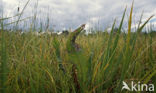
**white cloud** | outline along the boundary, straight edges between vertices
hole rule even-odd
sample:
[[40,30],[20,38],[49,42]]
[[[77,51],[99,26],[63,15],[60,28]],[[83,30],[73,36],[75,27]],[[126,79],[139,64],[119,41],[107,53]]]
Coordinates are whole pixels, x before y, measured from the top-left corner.
[[[70,27],[74,28],[81,24],[86,23],[91,25],[90,21],[97,23],[98,18],[100,18],[101,25],[102,27],[106,27],[111,24],[112,24],[114,18],[122,19],[121,18],[125,7],[127,4],[128,9],[127,11],[127,15],[130,13],[128,13],[130,10],[131,4],[133,0],[38,0],[39,2],[38,11],[38,16],[40,16],[40,19],[43,18],[47,19],[46,18],[49,12],[49,14],[51,23],[55,24],[57,29],[58,28],[60,27],[63,28],[70,28]],[[156,10],[155,3],[156,5],[156,0],[135,0],[134,7],[134,16],[136,20],[134,21],[138,21],[142,11],[144,10],[144,15],[143,19],[145,19],[149,17],[150,15],[155,14],[156,14]],[[22,9],[27,1],[25,0],[3,0],[5,8],[6,15],[9,16],[13,15],[17,12],[17,8],[18,6]],[[37,0],[31,0],[28,6],[25,11],[25,16],[28,16],[33,15],[34,7],[35,4]],[[127,21],[127,19],[124,20]]]

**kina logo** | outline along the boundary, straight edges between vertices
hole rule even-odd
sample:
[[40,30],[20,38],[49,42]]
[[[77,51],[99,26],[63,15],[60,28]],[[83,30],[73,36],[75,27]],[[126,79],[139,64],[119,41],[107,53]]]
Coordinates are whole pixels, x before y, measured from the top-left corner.
[[136,83],[135,84],[132,80],[131,85],[132,86],[128,86],[128,84],[124,81],[122,82],[123,86],[121,90],[124,91],[122,90],[135,91],[154,91],[154,84],[141,84],[140,82]]

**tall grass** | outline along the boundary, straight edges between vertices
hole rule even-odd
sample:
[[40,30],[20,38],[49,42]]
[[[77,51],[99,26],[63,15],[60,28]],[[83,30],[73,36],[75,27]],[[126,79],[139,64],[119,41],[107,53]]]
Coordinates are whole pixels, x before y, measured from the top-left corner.
[[0,45],[1,47],[1,51],[0,49],[1,54],[0,57],[1,55],[0,59],[1,57],[0,66],[0,91],[1,93],[5,93],[6,91],[6,87],[7,73],[7,55],[6,46],[5,33],[3,27],[4,27],[3,24],[3,17],[0,21],[1,27],[0,39],[1,43]]
[[[131,31],[132,19],[133,7],[132,3],[131,11],[129,17],[128,27],[127,34],[122,32],[123,23],[124,21],[127,8],[125,9],[117,32],[114,32],[116,21],[113,22],[112,28],[110,33],[104,32],[100,32],[93,34],[87,36],[81,33],[83,29],[80,26],[76,31],[69,34],[69,36],[64,35],[46,34],[46,33],[39,36],[35,35],[33,31],[29,31],[22,34],[17,31],[9,32],[11,31],[4,31],[3,27],[7,26],[2,23],[0,32],[1,36],[0,44],[1,48],[0,52],[1,54],[0,67],[0,81],[1,79],[0,88],[2,93],[6,92],[7,93],[112,93],[129,92],[127,91],[121,91],[122,81],[126,81],[129,84],[132,79],[136,82],[140,81],[140,82],[144,83],[154,83],[156,86],[156,63],[156,54],[154,53],[156,50],[156,39],[155,35],[151,35],[150,33],[146,35],[141,32],[144,27],[153,16],[149,17],[141,26],[141,16],[138,27],[136,31],[132,33]],[[18,19],[16,24],[22,19]],[[80,48],[77,51],[77,45]]]

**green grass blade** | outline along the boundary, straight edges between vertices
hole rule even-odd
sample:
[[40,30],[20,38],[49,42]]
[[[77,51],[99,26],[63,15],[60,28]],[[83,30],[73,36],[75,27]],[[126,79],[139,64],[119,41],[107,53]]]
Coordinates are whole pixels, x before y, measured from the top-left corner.
[[0,84],[1,88],[0,86],[0,92],[2,93],[6,93],[6,92],[5,89],[6,91],[6,87],[7,73],[7,57],[6,46],[5,33],[3,30],[4,25],[3,27],[3,21],[0,21],[1,23],[1,53],[0,57],[1,55],[0,69]]

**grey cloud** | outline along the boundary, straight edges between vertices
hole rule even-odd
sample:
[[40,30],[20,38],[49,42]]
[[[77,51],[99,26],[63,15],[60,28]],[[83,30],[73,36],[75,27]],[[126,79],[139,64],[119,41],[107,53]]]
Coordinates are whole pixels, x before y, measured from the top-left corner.
[[[54,25],[56,25],[56,28],[59,29],[64,28],[62,27],[68,28],[72,27],[73,28],[77,27],[79,25],[84,23],[88,23],[97,25],[99,22],[101,26],[101,27],[105,28],[105,27],[109,26],[113,23],[113,19],[117,18],[119,20],[121,19],[123,12],[127,4],[128,9],[127,10],[127,15],[129,14],[130,8],[133,0],[39,0],[38,13],[38,17],[41,17],[38,19],[41,19],[45,21],[49,13],[50,18],[50,22]],[[144,10],[144,18],[142,19],[147,19],[150,15],[155,14],[156,14],[156,9],[155,4],[156,6],[156,0],[135,0],[134,5],[134,13],[136,21],[140,16],[142,11]],[[33,15],[34,7],[36,0],[31,0],[29,5],[25,11],[25,14],[23,15],[28,16]],[[11,4],[10,6],[9,1],[10,0],[5,0],[6,10],[11,10],[10,7],[16,7],[18,2],[18,1],[19,0],[15,0],[13,1],[17,1],[17,3]],[[23,0],[20,3],[21,8],[27,2]],[[127,19],[124,20],[127,21]]]

